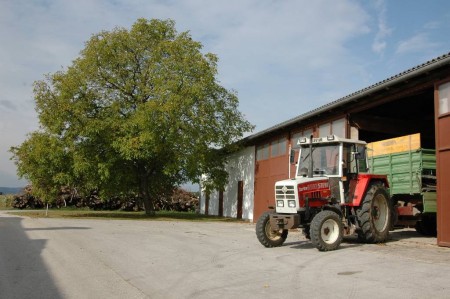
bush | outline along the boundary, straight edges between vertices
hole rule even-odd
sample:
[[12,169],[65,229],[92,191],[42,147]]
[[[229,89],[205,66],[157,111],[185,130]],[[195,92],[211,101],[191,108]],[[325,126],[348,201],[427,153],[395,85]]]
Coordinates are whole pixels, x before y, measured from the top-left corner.
[[0,209],[11,209],[13,206],[13,196],[11,195],[0,195]]

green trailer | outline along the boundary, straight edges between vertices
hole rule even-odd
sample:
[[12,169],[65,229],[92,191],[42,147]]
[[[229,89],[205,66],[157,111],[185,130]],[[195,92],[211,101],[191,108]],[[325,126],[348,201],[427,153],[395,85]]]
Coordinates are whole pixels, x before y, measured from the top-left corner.
[[[372,173],[388,175],[389,189],[393,204],[396,206],[396,226],[414,226],[418,232],[427,235],[436,235],[436,154],[434,149],[427,149],[419,148],[411,149],[411,146],[405,151],[397,151],[404,149],[398,146],[384,151],[371,152],[369,147],[369,165]],[[385,144],[392,144],[393,139]]]

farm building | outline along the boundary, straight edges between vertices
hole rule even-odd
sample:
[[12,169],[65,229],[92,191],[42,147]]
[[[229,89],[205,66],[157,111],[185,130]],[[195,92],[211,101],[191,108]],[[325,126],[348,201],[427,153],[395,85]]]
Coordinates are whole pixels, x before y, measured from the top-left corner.
[[241,151],[232,155],[227,166],[229,181],[224,191],[208,194],[202,193],[200,204],[200,212],[205,214],[239,218],[256,221],[260,215],[274,205],[274,185],[276,181],[295,176],[295,164],[290,162],[291,149],[296,150],[297,141],[300,137],[312,135],[316,137],[334,134],[341,137],[361,140],[372,142],[412,134],[420,133],[420,142],[422,147],[436,150],[437,167],[437,213],[438,245],[450,247],[450,53],[448,53],[330,103],[264,130],[249,136],[242,140],[245,146]]

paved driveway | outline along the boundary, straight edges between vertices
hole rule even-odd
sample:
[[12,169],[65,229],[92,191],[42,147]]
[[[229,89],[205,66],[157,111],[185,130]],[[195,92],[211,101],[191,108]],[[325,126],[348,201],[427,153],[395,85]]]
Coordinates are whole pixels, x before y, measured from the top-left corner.
[[450,249],[437,247],[435,238],[427,239],[419,237],[412,229],[391,233],[391,241],[384,245],[359,244],[351,240],[343,243],[340,249],[332,252],[319,252],[297,232],[290,233],[284,246],[266,250],[256,239],[253,223],[225,223],[68,219],[35,219],[16,217],[0,212],[0,298],[348,298],[450,298]]

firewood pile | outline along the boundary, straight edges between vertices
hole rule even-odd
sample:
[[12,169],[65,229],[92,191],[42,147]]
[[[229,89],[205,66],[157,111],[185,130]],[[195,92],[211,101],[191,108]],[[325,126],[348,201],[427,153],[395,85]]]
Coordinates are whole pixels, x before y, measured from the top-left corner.
[[[121,197],[117,196],[106,199],[101,199],[98,191],[92,191],[88,196],[82,196],[78,194],[77,190],[66,187],[61,189],[60,193],[54,202],[49,203],[49,207],[57,208],[66,207],[84,208],[87,207],[93,210],[111,210],[134,211],[139,211],[144,210],[142,201],[139,197],[132,195],[125,197]],[[157,199],[155,205],[155,210],[181,211],[196,211],[198,207],[199,201],[197,197],[191,193],[177,187],[170,195]],[[46,204],[41,200],[33,196],[32,188],[29,184],[21,194],[14,196],[12,204],[14,208],[23,209],[27,208],[36,209],[44,208]]]
[[40,199],[36,198],[32,195],[32,189],[30,185],[27,185],[20,194],[14,196],[12,204],[14,208],[23,209],[27,208],[36,209],[40,209],[44,207],[44,203]]
[[156,204],[156,209],[159,210],[177,211],[194,212],[198,209],[199,199],[193,194],[182,189],[178,188],[174,190],[172,194],[164,198],[159,199]]

